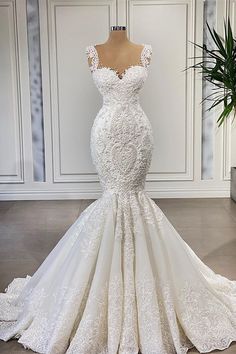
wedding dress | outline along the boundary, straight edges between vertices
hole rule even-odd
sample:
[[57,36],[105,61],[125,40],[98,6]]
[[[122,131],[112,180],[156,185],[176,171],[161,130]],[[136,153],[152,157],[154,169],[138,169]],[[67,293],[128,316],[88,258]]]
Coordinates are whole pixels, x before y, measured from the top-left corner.
[[14,279],[0,296],[0,338],[5,341],[15,337],[25,347],[39,353],[56,354],[137,354],[140,350],[142,354],[186,354],[188,349],[195,346],[201,353],[209,352],[215,349],[226,349],[236,338],[236,282],[216,273],[203,263],[181,237],[162,211],[144,190],[146,175],[150,165],[154,143],[151,125],[139,102],[139,93],[147,77],[152,53],[152,45],[143,43],[139,64],[129,66],[121,75],[114,69],[100,65],[98,52],[95,45],[86,46],[86,55],[91,61],[90,69],[93,80],[103,98],[103,105],[96,115],[91,131],[91,151],[92,159],[98,173],[103,191],[102,196],[87,207],[66,232],[38,269],[33,275]]

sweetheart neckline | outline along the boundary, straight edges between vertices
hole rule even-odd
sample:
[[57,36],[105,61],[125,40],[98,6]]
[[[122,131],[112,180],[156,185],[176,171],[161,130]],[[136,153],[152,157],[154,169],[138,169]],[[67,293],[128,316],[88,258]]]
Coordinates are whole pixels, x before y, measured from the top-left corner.
[[101,70],[103,69],[113,72],[114,74],[118,79],[118,80],[122,81],[126,75],[129,70],[130,69],[138,67],[143,68],[147,71],[147,67],[144,67],[146,66],[135,64],[137,65],[132,65],[126,68],[122,73],[122,77],[120,78],[116,69],[114,69],[108,66],[97,67],[97,68],[93,70],[93,73],[97,71],[97,70]]
[[[106,69],[110,71],[114,72],[114,73],[118,80],[122,81],[126,75],[129,69],[136,67],[142,67],[146,69],[147,69],[144,65],[138,64],[131,65],[126,68],[120,75],[118,72],[119,71],[111,67],[107,66],[98,67],[100,61],[99,58],[98,52],[94,43],[92,46],[94,49],[96,54],[97,60],[97,66],[94,70],[94,71],[102,69]],[[142,60],[142,56],[146,46],[146,43],[142,43],[143,47],[140,54],[140,60]],[[119,77],[121,74],[121,78]]]

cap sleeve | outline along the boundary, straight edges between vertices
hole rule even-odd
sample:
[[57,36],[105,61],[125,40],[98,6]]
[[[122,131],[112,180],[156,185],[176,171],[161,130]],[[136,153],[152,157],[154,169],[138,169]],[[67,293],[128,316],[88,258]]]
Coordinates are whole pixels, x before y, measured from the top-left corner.
[[142,53],[142,61],[144,66],[147,67],[150,65],[152,54],[152,48],[151,44],[146,44],[144,49]]
[[88,64],[91,71],[94,71],[96,69],[97,63],[97,57],[95,49],[93,45],[88,45],[87,47],[86,45],[85,52],[86,56],[88,60]]

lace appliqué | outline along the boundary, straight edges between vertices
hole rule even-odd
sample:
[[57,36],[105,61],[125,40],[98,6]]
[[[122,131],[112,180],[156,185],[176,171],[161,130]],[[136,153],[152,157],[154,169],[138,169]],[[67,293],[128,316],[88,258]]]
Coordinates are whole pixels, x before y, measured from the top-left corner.
[[145,45],[142,52],[141,53],[141,60],[142,64],[144,67],[148,67],[150,64],[152,53],[152,46],[149,44],[145,44]]
[[146,45],[141,57],[142,65],[134,66],[127,69],[121,80],[114,71],[104,68],[96,69],[98,64],[93,47],[87,47],[87,53],[91,59],[92,76],[95,83],[103,97],[103,105],[97,114],[92,127],[90,144],[92,159],[98,173],[103,190],[102,196],[85,209],[61,239],[32,277],[15,279],[7,288],[6,294],[0,294],[0,339],[19,338],[19,343],[39,353],[56,354],[112,354],[123,353],[136,354],[139,348],[143,354],[184,354],[194,345],[201,352],[206,352],[216,349],[225,349],[236,337],[236,283],[216,274],[202,262],[183,240],[160,209],[144,190],[146,176],[150,165],[154,143],[151,125],[139,102],[139,93],[146,79],[152,51],[150,45]]
[[85,50],[86,55],[89,60],[89,65],[90,63],[89,67],[92,72],[97,68],[98,64],[98,59],[97,52],[94,46],[92,45],[90,45],[86,47]]
[[99,56],[96,48],[95,45],[90,45],[86,47],[85,51],[86,55],[89,60],[89,67],[91,72],[93,72],[99,69],[102,69],[107,70],[113,73],[121,80],[126,74],[130,69],[141,68],[139,67],[147,68],[150,64],[151,57],[152,53],[152,45],[143,43],[143,48],[141,51],[139,62],[138,64],[130,65],[121,73],[119,73],[116,69],[102,64],[99,58]]
[[[212,299],[212,293],[203,286],[196,280],[185,281],[177,291],[170,282],[163,281],[158,277],[153,278],[149,270],[144,267],[137,276],[135,283],[131,272],[127,271],[125,280],[126,284],[132,284],[131,288],[124,289],[122,277],[117,274],[103,284],[92,285],[92,279],[87,283],[83,283],[79,289],[74,286],[61,287],[50,294],[43,288],[30,297],[28,304],[30,310],[28,318],[24,325],[28,329],[22,330],[15,336],[26,349],[31,349],[39,353],[62,354],[116,353],[118,348],[120,335],[124,342],[124,348],[129,348],[133,354],[138,347],[142,354],[186,354],[189,348],[196,347],[201,353],[206,353],[216,349],[222,350],[228,347],[232,341],[236,341],[235,330],[236,323],[235,313],[231,313],[224,304],[216,298]],[[21,281],[15,281],[14,286],[8,288],[9,294],[16,296],[22,288],[24,282],[22,277]],[[49,301],[52,311],[41,306]],[[122,324],[126,323],[127,327],[122,328]],[[133,317],[136,312],[139,318]],[[130,256],[130,248],[126,246]],[[125,265],[130,267],[131,263]],[[106,338],[110,338],[109,343]],[[122,339],[120,346],[122,349]]]

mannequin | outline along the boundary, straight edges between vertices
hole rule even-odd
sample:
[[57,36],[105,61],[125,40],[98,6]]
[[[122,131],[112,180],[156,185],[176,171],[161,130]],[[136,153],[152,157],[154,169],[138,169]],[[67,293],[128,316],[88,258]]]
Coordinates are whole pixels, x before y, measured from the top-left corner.
[[[130,41],[127,36],[126,26],[112,26],[108,39],[105,43],[95,45],[99,58],[99,67],[108,67],[116,71],[119,78],[124,72],[127,68],[133,65],[140,65],[140,55],[143,48],[143,44],[136,44]],[[89,65],[91,65],[91,58],[88,58]]]

